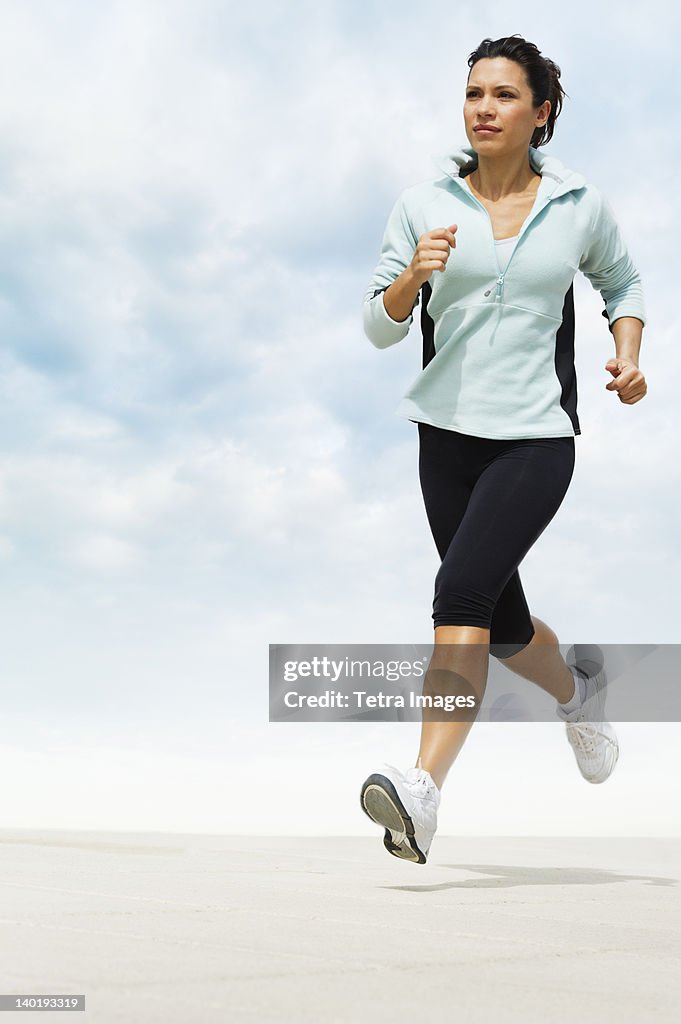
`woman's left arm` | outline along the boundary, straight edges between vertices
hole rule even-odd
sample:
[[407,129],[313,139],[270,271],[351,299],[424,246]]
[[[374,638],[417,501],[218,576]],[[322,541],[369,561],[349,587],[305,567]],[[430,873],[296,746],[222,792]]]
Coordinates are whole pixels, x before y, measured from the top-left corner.
[[589,185],[589,190],[595,197],[595,211],[587,246],[581,257],[579,267],[595,289],[600,290],[606,305],[603,314],[608,321],[609,329],[615,339],[616,355],[604,365],[613,378],[606,386],[607,390],[616,392],[623,403],[633,404],[645,396],[647,389],[646,381],[638,366],[642,331],[646,321],[646,314],[640,275],[629,254],[612,209],[607,199],[601,191]]
[[607,390],[616,392],[621,402],[633,405],[647,394],[647,384],[645,378],[638,365],[643,323],[640,319],[632,316],[620,316],[609,326],[615,339],[616,355],[605,364],[605,368],[615,378],[606,385]]

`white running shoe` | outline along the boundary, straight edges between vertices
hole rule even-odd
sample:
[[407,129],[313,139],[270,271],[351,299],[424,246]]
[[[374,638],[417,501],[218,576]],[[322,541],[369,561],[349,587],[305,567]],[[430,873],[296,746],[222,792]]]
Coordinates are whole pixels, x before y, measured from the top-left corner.
[[368,776],[361,788],[361,805],[366,814],[375,822],[385,828],[384,846],[393,856],[424,865],[437,827],[437,815],[441,794],[429,773],[422,768],[412,767],[404,774],[396,767],[386,764],[386,768]]
[[591,678],[580,672],[584,680],[586,693],[584,703],[575,711],[567,714],[559,705],[556,712],[566,723],[567,738],[573,749],[581,774],[588,782],[596,784],[604,782],[611,774],[618,760],[619,746],[615,731],[610,723],[605,720],[604,710],[607,681],[604,668]]

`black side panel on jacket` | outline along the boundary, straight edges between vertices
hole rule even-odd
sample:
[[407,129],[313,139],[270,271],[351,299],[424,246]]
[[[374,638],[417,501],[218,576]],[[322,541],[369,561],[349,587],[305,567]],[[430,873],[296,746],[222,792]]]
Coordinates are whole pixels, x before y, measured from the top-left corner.
[[421,329],[423,341],[422,352],[422,369],[426,366],[435,355],[434,338],[434,320],[428,315],[427,308],[428,302],[432,293],[432,287],[427,280],[422,286],[421,313]]
[[562,312],[562,322],[557,330],[555,348],[555,370],[561,386],[561,393],[560,404],[569,416],[576,435],[581,433],[577,413],[577,385],[574,357],[575,320],[573,287],[572,283],[566,294]]

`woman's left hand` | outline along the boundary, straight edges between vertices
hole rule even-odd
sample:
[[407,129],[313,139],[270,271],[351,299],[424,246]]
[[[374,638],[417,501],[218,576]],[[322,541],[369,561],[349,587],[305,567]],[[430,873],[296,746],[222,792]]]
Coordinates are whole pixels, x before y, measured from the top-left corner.
[[647,392],[647,386],[645,378],[635,362],[624,357],[614,357],[605,364],[605,369],[611,373],[615,379],[606,385],[606,389],[610,391],[616,391],[621,402],[628,404],[633,404],[643,398]]

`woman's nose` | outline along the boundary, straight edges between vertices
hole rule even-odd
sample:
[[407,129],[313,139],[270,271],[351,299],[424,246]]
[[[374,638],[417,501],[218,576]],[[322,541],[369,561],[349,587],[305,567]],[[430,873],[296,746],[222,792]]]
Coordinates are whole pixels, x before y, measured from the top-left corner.
[[494,117],[494,111],[490,103],[480,101],[482,102],[478,105],[477,112],[478,117],[485,118],[490,116]]

